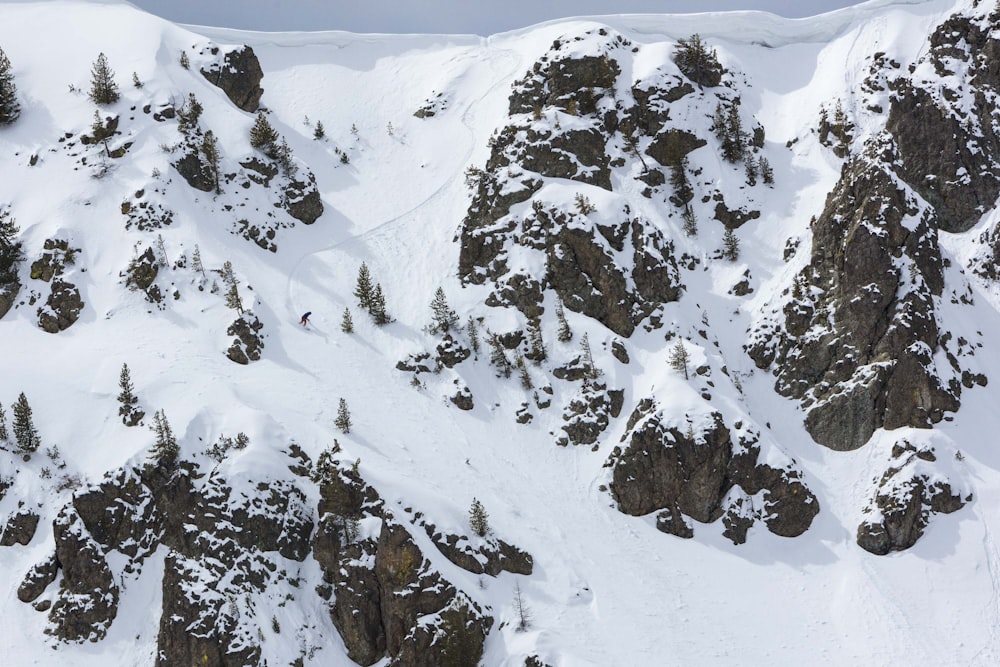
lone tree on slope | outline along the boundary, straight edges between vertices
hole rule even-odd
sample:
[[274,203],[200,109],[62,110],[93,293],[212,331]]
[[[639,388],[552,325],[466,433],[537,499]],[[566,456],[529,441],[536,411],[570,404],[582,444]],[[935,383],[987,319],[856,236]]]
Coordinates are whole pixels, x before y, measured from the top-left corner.
[[488,515],[481,502],[474,498],[470,507],[469,514],[469,523],[471,531],[482,538],[488,535],[491,531],[488,521]]
[[336,427],[342,432],[346,434],[350,433],[352,423],[346,400],[340,397],[339,402],[337,415],[334,422]]
[[5,125],[13,123],[19,117],[20,107],[10,61],[4,51],[0,47],[0,125]]
[[18,452],[24,454],[29,454],[37,450],[40,444],[40,438],[32,419],[32,411],[24,393],[22,392],[12,407],[13,417],[12,429]]
[[457,313],[449,306],[445,293],[442,287],[438,287],[431,303],[432,317],[433,321],[432,332],[445,334],[452,328],[457,327],[459,320]]
[[669,359],[669,364],[672,369],[684,375],[685,380],[689,379],[688,367],[690,362],[690,356],[686,349],[682,339],[679,337],[671,351]]
[[114,73],[109,66],[106,55],[102,51],[92,67],[90,98],[95,104],[104,105],[112,104],[118,101],[120,97],[118,86],[114,78]]

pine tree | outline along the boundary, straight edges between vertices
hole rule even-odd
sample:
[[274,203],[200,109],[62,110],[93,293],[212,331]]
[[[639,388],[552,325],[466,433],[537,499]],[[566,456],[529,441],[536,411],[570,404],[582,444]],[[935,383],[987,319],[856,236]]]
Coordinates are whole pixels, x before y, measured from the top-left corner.
[[457,314],[448,304],[446,296],[442,287],[438,287],[431,303],[432,316],[433,324],[430,330],[434,333],[446,333],[454,327],[457,327],[459,319]]
[[370,312],[372,303],[373,287],[369,270],[364,261],[359,268],[354,294],[358,301],[359,306],[364,310]]
[[558,325],[557,340],[564,343],[572,340],[573,334],[566,318],[564,308],[561,301],[557,303],[556,309],[556,313]]
[[596,366],[594,362],[588,334],[585,333],[581,340],[581,361],[584,367],[585,379],[590,380],[595,380],[603,374]]
[[0,48],[0,125],[12,124],[20,116],[20,107],[10,61],[4,51]]
[[496,367],[498,375],[507,378],[511,377],[512,371],[512,365],[507,357],[502,343],[498,335],[492,332],[488,332],[488,342],[491,348],[490,363]]
[[690,205],[686,205],[683,214],[682,212],[683,226],[683,230],[686,235],[690,237],[693,237],[697,235],[697,221],[693,210]]
[[1,403],[0,406],[0,443],[7,441],[9,437],[7,426],[6,413]]
[[467,321],[466,328],[469,339],[471,349],[477,360],[480,350],[480,342],[477,325],[473,317],[470,315]]
[[518,354],[515,361],[516,368],[518,369],[520,381],[523,389],[530,390],[533,388],[533,383],[523,356]]
[[277,163],[282,172],[286,177],[290,178],[294,177],[297,172],[297,166],[294,161],[293,153],[285,138],[282,137],[280,142],[274,144],[273,155],[270,155]]
[[201,153],[204,158],[216,194],[221,194],[220,171],[221,157],[218,143],[213,132],[209,129],[205,134],[200,149]]
[[237,283],[234,282],[230,284],[225,296],[225,303],[227,307],[237,311],[238,315],[243,315],[244,311],[241,296],[240,296]]
[[12,407],[13,419],[12,430],[18,453],[29,454],[37,450],[40,444],[40,438],[32,419],[32,411],[24,393],[22,392]]
[[474,498],[470,507],[469,514],[469,525],[473,533],[480,537],[485,537],[492,532],[488,520],[488,515],[481,502]]
[[760,170],[761,178],[764,184],[771,185],[774,183],[774,175],[773,170],[769,162],[765,156],[761,156],[758,165]]
[[694,196],[694,192],[687,175],[687,167],[688,161],[685,155],[678,164],[671,166],[671,172],[670,181],[673,192],[672,201],[678,205],[682,205],[686,204],[692,200]]
[[722,141],[722,148],[723,158],[729,162],[734,163],[738,162],[744,155],[746,151],[746,136],[743,130],[738,104],[735,102],[729,106],[725,123],[725,135]]
[[192,268],[195,272],[200,273],[203,278],[206,277],[204,266],[202,260],[199,246],[196,243],[192,258]]
[[119,411],[119,415],[126,426],[136,426],[145,415],[145,413],[137,407],[138,399],[134,392],[134,386],[131,380],[130,371],[127,364],[123,364],[120,374],[119,384],[120,392],[117,398],[120,404]]
[[17,281],[17,265],[23,260],[22,245],[16,238],[20,231],[8,209],[0,209],[0,284],[12,283]]
[[336,427],[345,434],[350,433],[352,423],[346,400],[340,397],[337,414],[334,422]]
[[93,136],[93,140],[101,142],[104,147],[106,156],[110,157],[110,153],[109,142],[110,134],[105,126],[104,121],[101,116],[100,111],[95,109],[93,121],[91,127],[91,132]]
[[525,356],[537,365],[544,361],[547,357],[547,353],[544,343],[542,334],[541,325],[539,318],[535,317],[529,319],[527,325],[527,333],[529,350]]
[[186,102],[177,113],[178,121],[178,129],[182,134],[186,136],[198,127],[199,120],[204,108],[193,93],[190,93]]
[[518,620],[515,629],[518,632],[525,632],[531,625],[531,615],[524,601],[518,581],[516,582],[513,603],[514,610]]
[[179,58],[179,62],[182,68],[186,69],[186,70],[190,68],[190,62],[189,57],[185,50],[182,50],[181,54]]
[[391,316],[387,313],[386,308],[384,295],[380,283],[377,283],[372,295],[370,313],[376,325],[382,326],[392,322]]
[[354,328],[353,321],[351,316],[349,308],[345,307],[342,319],[341,326],[341,330],[345,333],[354,333]]
[[156,437],[154,445],[150,453],[150,458],[155,465],[168,469],[174,468],[179,456],[179,447],[168,421],[165,413],[162,409],[154,413],[154,423],[152,427]]
[[758,172],[758,165],[753,155],[748,153],[745,162],[745,171],[746,181],[749,186],[755,186],[757,182]]
[[91,89],[89,95],[92,102],[99,105],[104,105],[116,103],[120,97],[118,86],[114,79],[114,74],[109,65],[105,54],[101,52],[92,67]]
[[688,366],[690,361],[690,357],[682,340],[680,336],[671,351],[669,358],[669,364],[672,369],[684,375],[685,380],[689,380]]
[[139,78],[136,72],[133,72],[132,80],[133,86],[137,89],[142,89],[144,85],[142,81]]
[[708,47],[698,34],[693,34],[687,39],[679,39],[674,57],[674,61],[683,74],[700,86],[714,87],[720,84],[723,71],[722,67],[714,51],[709,51]]
[[313,135],[314,139],[319,140],[323,139],[326,135],[325,134],[325,129],[321,120],[317,120],[314,130]]
[[727,228],[723,236],[723,257],[731,262],[737,262],[740,253],[739,240],[732,229]]
[[253,148],[263,150],[266,154],[270,155],[279,137],[278,133],[274,130],[263,111],[258,113],[254,124],[250,131],[250,143]]

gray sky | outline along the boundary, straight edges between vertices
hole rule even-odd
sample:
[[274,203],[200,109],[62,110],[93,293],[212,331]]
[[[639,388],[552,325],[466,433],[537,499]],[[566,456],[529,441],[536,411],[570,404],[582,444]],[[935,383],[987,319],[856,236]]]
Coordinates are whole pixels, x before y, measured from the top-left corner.
[[769,11],[788,18],[809,16],[860,3],[856,0],[497,0],[487,2],[476,0],[131,0],[132,4],[174,22],[241,29],[272,31],[319,30],[345,30],[354,32],[469,33],[486,35],[527,26],[547,20],[572,16],[631,13],[681,13],[754,9]]

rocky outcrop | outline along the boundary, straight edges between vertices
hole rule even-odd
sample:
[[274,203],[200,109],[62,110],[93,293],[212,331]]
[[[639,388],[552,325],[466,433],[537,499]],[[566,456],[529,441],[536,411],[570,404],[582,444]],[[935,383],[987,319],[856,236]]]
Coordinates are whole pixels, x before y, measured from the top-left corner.
[[559,427],[565,434],[556,439],[556,443],[561,446],[574,445],[591,445],[597,442],[600,436],[607,428],[611,419],[619,417],[623,404],[623,390],[608,390],[606,384],[594,381],[585,381],[577,394],[572,397],[565,407],[563,415],[564,424]]
[[762,521],[771,532],[786,537],[794,537],[806,531],[820,508],[816,497],[802,482],[792,463],[779,469],[760,462],[760,450],[754,433],[745,430],[735,444],[719,413],[710,414],[699,429],[690,424],[686,433],[668,424],[651,399],[643,400],[629,418],[623,447],[616,447],[606,465],[611,468],[611,492],[620,511],[638,517],[657,511],[657,528],[685,538],[694,536],[690,519],[708,524],[723,517],[725,533],[736,545],[745,541],[747,529],[756,521]]
[[[441,575],[417,544],[404,519],[386,507],[376,493],[353,468],[327,458],[317,465],[316,478],[320,488],[320,525],[313,542],[313,553],[332,589],[331,619],[343,638],[350,658],[361,665],[370,665],[388,656],[393,666],[475,665],[481,660],[485,638],[494,621],[482,607]],[[421,528],[450,561],[473,572],[495,576],[502,571],[530,574],[532,566],[531,556],[498,539],[479,540],[478,544],[463,536],[443,534],[421,516],[406,509],[410,522]]]
[[10,547],[16,545],[26,545],[31,541],[34,536],[40,517],[32,511],[22,508],[8,519],[6,524],[0,537],[0,546]]
[[813,245],[809,264],[796,278],[779,315],[754,330],[747,351],[761,369],[775,368],[777,392],[801,399],[807,408],[806,427],[817,442],[839,451],[860,448],[877,428],[926,427],[941,420],[945,412],[958,410],[961,385],[934,361],[941,335],[934,300],[941,295],[944,283],[935,212],[924,205],[879,164],[863,157],[846,162],[840,183],[828,199],[824,213],[813,223]]
[[[251,46],[244,45],[243,47],[226,53],[222,62],[213,64],[201,70],[202,75],[210,82],[221,89],[237,107],[248,112],[257,112],[264,91],[260,85],[263,78],[263,71]],[[213,48],[212,54],[217,54],[219,49]]]
[[228,328],[226,333],[234,338],[226,354],[231,361],[242,365],[246,365],[253,361],[259,360],[264,346],[262,331],[263,325],[253,313],[245,312],[238,317]]
[[869,517],[857,528],[857,544],[877,556],[912,547],[922,535],[933,514],[955,512],[973,498],[969,495],[963,500],[960,494],[954,491],[951,482],[934,466],[937,459],[932,449],[917,447],[904,440],[894,446],[888,466],[878,481],[874,495],[864,510]]
[[290,215],[304,224],[309,225],[313,223],[322,215],[324,208],[316,183],[315,176],[309,172],[304,180],[290,180],[283,191],[282,200],[283,206]]

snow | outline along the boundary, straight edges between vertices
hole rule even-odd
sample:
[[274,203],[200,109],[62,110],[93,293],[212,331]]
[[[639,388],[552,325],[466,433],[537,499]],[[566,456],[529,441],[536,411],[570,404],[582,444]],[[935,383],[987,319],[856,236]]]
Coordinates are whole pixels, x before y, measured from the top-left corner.
[[[534,575],[478,579],[438,558],[435,564],[508,624],[488,639],[485,665],[520,665],[533,652],[554,666],[782,664],[806,657],[814,665],[995,664],[1000,658],[1000,557],[994,537],[1000,518],[1000,461],[990,437],[1000,424],[989,390],[967,390],[953,422],[904,434],[915,443],[933,443],[975,500],[954,515],[935,518],[915,548],[879,558],[856,547],[854,530],[897,432],[882,434],[856,452],[832,452],[811,442],[796,405],[773,392],[773,378],[756,370],[741,350],[749,322],[804,261],[810,242],[808,225],[838,177],[841,163],[812,136],[821,103],[844,97],[865,77],[868,56],[880,49],[906,65],[921,53],[927,32],[956,6],[954,0],[876,2],[796,21],[760,13],[606,17],[552,22],[487,38],[255,32],[178,27],[121,4],[66,2],[0,4],[0,43],[12,62],[24,110],[21,121],[0,131],[5,201],[10,201],[32,259],[46,238],[65,238],[82,251],[66,277],[80,286],[86,306],[79,323],[55,337],[36,328],[33,307],[19,307],[0,321],[0,401],[7,405],[25,391],[46,447],[57,443],[72,473],[94,482],[106,471],[144,458],[153,437],[145,428],[125,429],[117,418],[117,371],[127,361],[146,415],[164,409],[186,456],[196,456],[224,434],[248,433],[252,445],[223,464],[232,482],[288,475],[282,450],[295,440],[314,458],[335,438],[390,507],[414,506],[440,527],[461,531],[473,496],[486,506],[496,535],[535,556]],[[557,344],[550,301],[542,326],[558,364],[574,356],[585,331],[610,386],[625,388],[625,412],[602,437],[598,451],[555,447],[561,402],[575,389],[557,381],[552,407],[522,426],[512,418],[525,397],[516,380],[498,381],[484,361],[460,369],[477,402],[473,412],[459,412],[444,399],[456,374],[443,373],[418,392],[394,363],[428,345],[429,302],[440,285],[461,318],[484,316],[498,331],[514,324],[511,314],[484,307],[485,288],[459,286],[455,235],[469,201],[462,172],[485,161],[489,136],[503,123],[510,87],[560,35],[577,35],[600,25],[619,31],[640,46],[633,76],[642,79],[668,58],[673,40],[699,31],[749,82],[743,110],[763,123],[778,184],[759,199],[762,216],[739,230],[743,251],[738,265],[707,260],[721,245],[721,229],[704,221],[697,239],[686,239],[661,207],[621,192],[586,191],[602,215],[628,201],[702,264],[683,274],[686,296],[665,308],[664,322],[688,336],[693,365],[711,365],[716,408],[729,424],[746,413],[773,466],[796,459],[823,509],[806,535],[788,540],[754,527],[745,545],[732,546],[717,525],[695,524],[696,539],[682,540],[656,531],[653,517],[627,517],[612,507],[604,464],[637,400],[651,396],[677,420],[707,413],[696,389],[668,368],[663,333],[638,331],[629,342],[632,364],[617,365],[605,348],[615,336],[595,322],[568,312],[575,341]],[[207,105],[203,125],[218,132],[228,170],[251,151],[245,137],[254,117],[236,109],[198,74],[195,52],[208,42],[252,45],[265,70],[263,102],[300,161],[315,172],[327,211],[313,226],[279,231],[275,255],[231,235],[221,199],[187,189],[159,147],[177,139],[173,123],[154,123],[140,108],[196,95]],[[69,496],[38,476],[49,460],[39,451],[0,505],[0,514],[12,513],[17,497],[41,508],[40,532],[27,547],[0,548],[0,599],[6,621],[0,664],[150,664],[155,648],[163,552],[149,558],[138,577],[122,583],[122,606],[107,638],[99,643],[48,649],[43,616],[15,599],[23,573],[49,552],[51,519]],[[161,230],[170,260],[199,246],[207,269],[231,260],[267,332],[263,360],[242,368],[223,357],[231,314],[218,296],[196,290],[190,271],[165,271],[182,293],[161,311],[123,288],[118,274],[157,233],[123,232],[122,199],[149,184],[154,167],[169,184],[175,223]],[[101,50],[116,71],[124,99],[111,107],[135,145],[108,177],[95,179],[57,138],[88,132],[94,110],[86,98],[90,64]],[[302,585],[293,604],[276,611],[285,633],[267,635],[264,657],[297,656],[300,643],[319,649],[306,664],[351,665],[311,585]],[[947,308],[954,331],[981,332],[976,361],[991,380],[1000,376],[990,345],[1000,338],[1000,296],[975,283],[977,309]],[[354,279],[362,261],[384,289],[395,323],[377,328],[354,305]],[[516,582],[535,621],[527,633],[514,633],[512,599]],[[549,182],[540,196],[573,211],[574,187]],[[953,257],[970,257],[977,230],[941,240]],[[355,427],[345,436],[332,428],[338,397],[349,403]],[[422,121],[411,113],[441,92],[448,108]],[[755,294],[742,301],[726,293],[749,269]],[[792,264],[780,261],[786,237],[803,239]],[[351,307],[357,332],[343,335],[338,325],[344,308]],[[693,155],[711,173],[726,173],[707,152]],[[326,127],[327,140],[314,141],[305,117]],[[301,565],[306,581],[319,581],[317,565],[309,558]],[[742,377],[742,393],[723,380],[722,366]],[[275,601],[261,600],[257,615],[267,627]],[[189,72],[177,64],[182,48],[194,58]],[[305,310],[313,310],[310,328],[297,323]],[[858,141],[875,125],[860,119]],[[435,548],[416,530],[425,556]],[[131,88],[133,69],[146,86]],[[692,109],[690,123],[709,124]]]

